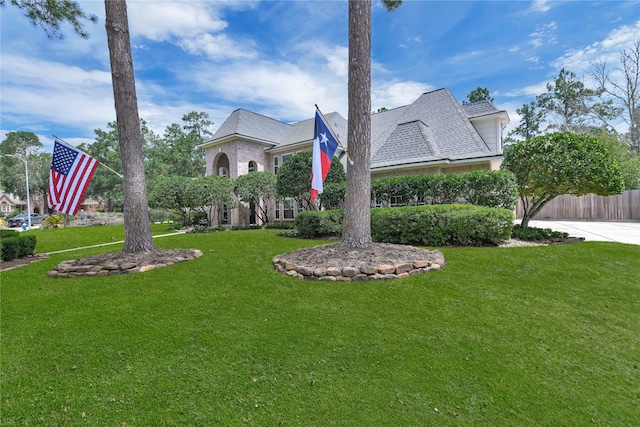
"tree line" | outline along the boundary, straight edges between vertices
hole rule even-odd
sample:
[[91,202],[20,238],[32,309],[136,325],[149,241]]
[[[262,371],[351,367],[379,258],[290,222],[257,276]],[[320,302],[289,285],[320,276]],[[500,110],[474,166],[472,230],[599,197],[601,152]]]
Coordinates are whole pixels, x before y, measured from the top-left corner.
[[[144,171],[148,181],[170,176],[179,176],[188,178],[203,177],[205,172],[204,150],[198,146],[213,134],[210,129],[213,124],[209,119],[208,113],[192,111],[182,117],[182,122],[168,125],[163,134],[159,135],[149,128],[146,121],[141,120],[140,125],[144,158]],[[29,168],[29,188],[32,198],[45,204],[49,181],[49,171],[51,163],[51,153],[43,151],[43,145],[33,132],[23,131],[9,132],[0,145],[2,174],[0,184],[5,191],[12,193],[24,199],[26,195],[26,177],[23,163],[13,155],[19,156],[27,160]],[[119,133],[115,122],[109,122],[105,129],[94,129],[95,138],[93,142],[80,144],[78,148],[118,172],[122,174],[121,149]],[[107,211],[118,211],[123,209],[123,179],[111,171],[103,167],[98,167],[86,193],[87,197],[103,200],[107,206]]]
[[[591,83],[591,87],[575,73],[563,68],[554,80],[546,84],[546,92],[515,110],[520,116],[520,124],[509,133],[505,139],[505,153],[517,142],[556,132],[569,132],[577,134],[593,136],[603,142],[620,167],[626,190],[640,189],[640,38],[629,47],[620,51],[619,65],[613,66],[602,60],[594,61],[586,77]],[[466,103],[492,99],[487,88],[479,87],[468,93]],[[621,122],[626,126],[626,133],[617,130]]]

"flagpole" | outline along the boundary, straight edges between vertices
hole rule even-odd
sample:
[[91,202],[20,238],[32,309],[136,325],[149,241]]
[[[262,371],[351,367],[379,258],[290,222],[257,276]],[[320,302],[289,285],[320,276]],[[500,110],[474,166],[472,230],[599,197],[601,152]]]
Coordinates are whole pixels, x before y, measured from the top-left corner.
[[320,113],[324,120],[331,130],[341,148],[345,153],[351,165],[355,164],[354,163],[352,159],[351,159],[347,150],[343,145],[335,132],[331,127],[331,126],[322,112],[317,104],[314,104],[318,112]]
[[[61,142],[71,147],[88,155],[89,154],[85,153],[81,150],[65,141],[61,138],[55,135],[51,135],[55,138]],[[122,179],[123,177],[122,175],[100,161],[98,159],[98,163],[110,171],[114,173]]]

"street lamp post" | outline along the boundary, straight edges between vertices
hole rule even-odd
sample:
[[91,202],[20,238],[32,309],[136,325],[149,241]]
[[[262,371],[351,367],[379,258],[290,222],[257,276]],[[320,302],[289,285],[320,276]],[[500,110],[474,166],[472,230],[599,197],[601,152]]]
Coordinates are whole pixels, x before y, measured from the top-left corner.
[[31,218],[30,195],[29,188],[29,181],[28,164],[26,159],[20,156],[13,154],[6,154],[6,156],[14,157],[19,159],[20,160],[25,164],[26,184],[26,192],[28,216],[28,226],[29,230],[32,227]]

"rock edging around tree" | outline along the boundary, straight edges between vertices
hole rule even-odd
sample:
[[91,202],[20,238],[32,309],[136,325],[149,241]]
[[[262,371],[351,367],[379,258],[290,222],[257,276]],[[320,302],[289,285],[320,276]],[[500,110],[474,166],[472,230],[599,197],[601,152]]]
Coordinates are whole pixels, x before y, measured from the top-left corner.
[[46,274],[51,278],[71,278],[105,276],[123,274],[127,274],[150,271],[202,257],[203,253],[199,250],[193,248],[188,250],[163,250],[164,254],[156,257],[160,262],[149,261],[154,257],[128,257],[122,257],[124,262],[118,262],[117,257],[109,259],[106,253],[102,258],[99,256],[85,259],[65,261],[59,264],[51,271]]
[[[323,256],[322,247],[316,247],[274,257],[272,261],[275,270],[285,275],[305,280],[353,282],[402,278],[441,269],[445,264],[444,255],[438,250],[433,251],[411,248],[414,252],[409,256],[402,259],[402,256],[378,257],[364,256],[360,263],[345,259],[341,261],[334,259],[327,260]],[[317,257],[299,256],[299,252],[310,251],[317,250]]]

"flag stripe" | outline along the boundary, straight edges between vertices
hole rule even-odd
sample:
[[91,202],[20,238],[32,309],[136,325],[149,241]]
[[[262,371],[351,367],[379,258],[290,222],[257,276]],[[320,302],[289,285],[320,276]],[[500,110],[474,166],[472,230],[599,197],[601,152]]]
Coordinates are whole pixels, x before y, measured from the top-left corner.
[[99,162],[95,159],[72,147],[65,145],[56,140],[55,142],[50,173],[50,178],[49,193],[48,197],[49,207],[63,213],[74,215],[78,212],[91,179],[97,167]]

